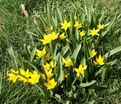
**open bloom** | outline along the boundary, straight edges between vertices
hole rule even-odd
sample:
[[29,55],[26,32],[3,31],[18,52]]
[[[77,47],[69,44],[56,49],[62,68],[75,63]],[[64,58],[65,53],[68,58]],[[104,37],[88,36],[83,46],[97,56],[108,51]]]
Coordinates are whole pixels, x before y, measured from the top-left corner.
[[105,25],[104,24],[101,24],[97,25],[97,26],[99,30],[104,29]]
[[41,41],[43,45],[47,44],[51,42],[50,34],[48,35],[44,34],[43,37],[44,38],[39,40]]
[[40,74],[39,74],[34,70],[32,74],[31,73],[31,77],[28,79],[27,83],[28,82],[32,84],[35,84],[39,82],[40,76]]
[[77,21],[76,21],[74,25],[74,27],[78,29],[82,27],[82,24]]
[[81,38],[82,37],[85,35],[85,31],[81,31],[80,34]]
[[12,81],[14,83],[18,80],[19,81],[23,81],[25,84],[27,82],[31,84],[35,84],[39,82],[40,76],[40,74],[36,73],[38,72],[34,70],[33,73],[28,70],[30,69],[28,69],[25,71],[24,69],[20,68],[20,71],[16,71],[12,69],[10,71],[7,75],[8,76],[8,80]]
[[96,56],[96,61],[94,61],[94,63],[100,65],[104,65],[104,59],[100,54],[97,58]]
[[52,33],[51,33],[49,38],[52,40],[54,40],[58,38],[58,34],[56,34],[53,30]]
[[18,71],[16,71],[12,69],[11,69],[9,73],[7,73],[8,79],[8,80],[13,82],[14,84],[16,82],[18,78],[17,73],[18,75]]
[[40,58],[41,58],[46,55],[46,48],[44,46],[43,50],[38,50],[37,48],[36,53],[36,55]]
[[65,33],[62,33],[60,36],[60,40],[62,40],[66,38]]
[[76,77],[79,77],[81,74],[84,78],[84,73],[87,68],[87,65],[84,65],[84,67],[81,63],[78,68],[74,68],[74,69],[76,72]]
[[73,64],[73,63],[70,57],[69,57],[65,59],[62,57],[62,61],[66,68],[67,67],[71,67]]
[[31,76],[31,71],[30,73],[28,69],[25,71],[24,69],[20,68],[20,73],[18,75],[18,79],[19,81],[23,81],[25,84],[27,82],[28,78],[32,77]]
[[94,30],[90,30],[90,35],[95,36],[96,35],[100,35],[98,34],[99,30],[94,28],[92,29]]
[[91,57],[93,57],[98,53],[94,50],[96,49],[93,49],[89,52],[90,56]]
[[58,38],[58,34],[57,34],[53,31],[52,30],[51,34],[46,35],[46,34],[43,35],[43,39],[40,39],[40,41],[41,41],[43,45],[48,44],[52,41]]
[[43,84],[48,88],[46,89],[51,89],[56,88],[54,87],[58,84],[57,83],[54,78],[53,79],[46,81],[48,82]]
[[66,19],[65,18],[64,23],[61,23],[61,27],[62,25],[61,29],[64,29],[66,31],[71,25],[71,23],[69,21],[68,23]]

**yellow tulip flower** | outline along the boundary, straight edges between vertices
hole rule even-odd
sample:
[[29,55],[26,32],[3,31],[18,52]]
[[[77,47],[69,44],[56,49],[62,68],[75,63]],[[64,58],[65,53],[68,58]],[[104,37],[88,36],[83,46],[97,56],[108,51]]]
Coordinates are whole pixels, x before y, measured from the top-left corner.
[[58,84],[57,83],[54,78],[50,80],[47,81],[49,82],[43,84],[47,87],[47,89],[51,90],[50,89],[56,88],[54,87]]
[[94,63],[100,65],[104,65],[104,59],[100,54],[97,58],[96,56],[96,61],[94,61]]
[[44,46],[43,50],[38,50],[37,48],[36,53],[37,57],[41,58],[46,55],[46,48]]
[[71,23],[69,21],[68,23],[66,19],[65,18],[64,23],[61,23],[61,29],[64,29],[66,31],[71,25]]
[[94,30],[90,30],[90,35],[95,36],[96,35],[100,35],[98,34],[99,30],[94,28],[92,29]]
[[105,25],[103,24],[98,24],[97,26],[99,30],[104,29]]
[[84,65],[84,67],[81,63],[78,68],[74,68],[74,69],[76,72],[76,77],[79,77],[81,74],[84,78],[84,73],[87,68],[87,65]]
[[70,57],[69,57],[66,59],[65,60],[62,56],[62,61],[65,67],[70,67],[74,64],[73,63]]
[[94,50],[96,49],[92,49],[89,53],[90,57],[93,57],[98,53]]
[[78,29],[82,27],[82,24],[77,21],[76,21],[74,25],[74,27]]
[[85,35],[85,31],[81,31],[80,34],[81,38],[82,37]]
[[39,74],[34,70],[32,74],[31,73],[31,77],[26,81],[32,84],[34,84],[38,83],[40,78],[40,74]]
[[62,40],[66,38],[65,33],[62,33],[60,36],[60,40]]

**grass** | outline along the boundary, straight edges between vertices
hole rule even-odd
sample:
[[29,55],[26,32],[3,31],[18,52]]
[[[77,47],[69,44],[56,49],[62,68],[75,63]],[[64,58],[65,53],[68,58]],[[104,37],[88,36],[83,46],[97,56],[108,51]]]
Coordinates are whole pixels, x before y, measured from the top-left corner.
[[[47,7],[46,5],[47,1],[40,0],[34,1],[36,2],[25,0],[19,0],[15,2],[14,0],[2,0],[4,1],[0,1],[0,68],[2,68],[2,70],[0,70],[0,104],[6,103],[7,104],[39,104],[40,100],[37,98],[42,96],[38,93],[39,89],[35,89],[35,87],[33,86],[27,86],[18,82],[16,85],[12,85],[9,81],[6,80],[6,75],[7,69],[8,71],[11,66],[11,61],[10,57],[8,53],[8,49],[11,45],[16,52],[21,55],[24,55],[23,48],[26,45],[34,46],[34,42],[36,43],[37,41],[36,36],[37,38],[40,33],[40,31],[35,27],[37,27],[34,20],[33,22],[33,18],[35,18],[40,15],[41,15],[45,16],[47,11]],[[94,86],[90,87],[88,91],[86,92],[85,96],[80,95],[80,97],[77,101],[73,100],[75,104],[79,101],[80,103],[89,104],[120,104],[121,102],[121,84],[120,80],[121,76],[120,72],[121,66],[121,62],[120,53],[115,54],[117,55],[111,57],[111,59],[118,59],[117,63],[112,66],[112,68],[107,71],[106,78],[104,82],[100,81],[101,78],[99,77],[99,82]],[[107,43],[103,46],[110,50],[118,46],[121,46],[121,16],[120,12],[121,8],[120,6],[121,2],[118,0],[113,0],[109,1],[103,0],[97,0],[96,2],[98,10],[97,13],[98,13],[102,10],[105,12],[104,17],[107,22],[111,20],[116,15],[117,17],[115,21],[115,22],[110,30],[106,35],[107,35],[105,39],[104,39]],[[74,0],[66,0],[62,2],[61,0],[58,0],[58,7],[62,10],[65,15],[68,15],[68,13],[73,14],[79,14],[80,11],[84,11],[80,8],[80,5],[83,6],[85,5],[89,7],[92,2],[88,2],[87,0],[83,0],[81,4],[79,0],[72,1]],[[22,13],[20,5],[21,3],[25,4],[27,9],[29,13],[29,18],[26,18]],[[49,2],[51,5],[53,11],[56,3],[52,1]],[[51,98],[50,98],[54,104],[55,99]],[[68,97],[67,99],[63,98],[63,99],[67,100],[66,104],[68,104]],[[79,90],[75,90],[75,95],[77,91]],[[60,97],[57,97],[57,102],[59,98]]]

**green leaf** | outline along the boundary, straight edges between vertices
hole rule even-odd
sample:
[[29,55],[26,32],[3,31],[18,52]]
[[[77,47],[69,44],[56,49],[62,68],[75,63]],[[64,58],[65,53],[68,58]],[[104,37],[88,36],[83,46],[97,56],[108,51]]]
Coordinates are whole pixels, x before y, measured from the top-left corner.
[[63,22],[62,15],[57,5],[56,8],[57,16],[58,18],[60,23],[62,23]]
[[115,15],[113,19],[110,23],[110,24],[106,30],[107,31],[105,31],[101,34],[103,38],[108,32],[109,30],[110,32],[110,29],[115,21],[116,17]]
[[62,64],[61,59],[61,55],[59,55],[59,73],[58,82],[61,83],[63,81],[64,77],[64,71],[62,69]]
[[59,103],[63,103],[63,101],[60,95],[59,94],[55,94],[55,98]]
[[79,40],[79,33],[77,28],[75,31],[75,36],[77,40],[78,42]]
[[35,56],[36,52],[36,47],[34,47],[30,55],[30,62],[32,62]]
[[86,65],[86,58],[84,56],[81,61],[82,66],[83,65]]
[[35,86],[39,89],[43,96],[45,96],[45,94],[44,90],[43,90],[41,85],[39,85],[35,84]]
[[18,69],[17,61],[12,47],[11,46],[8,50],[8,52],[11,58],[12,63],[12,67],[15,69]]
[[92,80],[91,82],[83,83],[80,84],[80,87],[88,87],[96,83],[96,80]]
[[72,55],[72,59],[73,57],[75,61],[76,62],[78,54],[81,48],[81,43],[77,45],[75,50],[74,51]]
[[104,13],[105,15],[104,10],[102,10],[101,17],[99,19],[99,23],[101,23],[101,22],[104,18]]
[[111,68],[109,65],[107,66],[103,69],[101,77],[102,81],[103,82],[104,82],[106,75],[106,74],[109,68],[110,70]]
[[116,48],[111,50],[103,56],[106,58],[107,58],[121,51],[121,46],[117,47]]
[[33,65],[33,64],[26,60],[23,61],[26,63],[34,69],[39,73],[37,68],[35,68],[37,67]]
[[69,45],[67,43],[62,49],[62,56],[64,56],[69,49]]
[[52,23],[54,27],[54,29],[57,29],[57,18],[54,18],[52,15]]
[[[95,78],[97,76],[101,73],[103,73],[101,72],[105,69],[105,65],[99,69],[95,74]],[[105,64],[107,65],[111,65],[111,66],[115,64],[117,61],[118,60],[115,60],[111,61]]]
[[49,26],[51,26],[50,17],[51,17],[50,12],[50,6],[48,2],[47,5],[47,17]]

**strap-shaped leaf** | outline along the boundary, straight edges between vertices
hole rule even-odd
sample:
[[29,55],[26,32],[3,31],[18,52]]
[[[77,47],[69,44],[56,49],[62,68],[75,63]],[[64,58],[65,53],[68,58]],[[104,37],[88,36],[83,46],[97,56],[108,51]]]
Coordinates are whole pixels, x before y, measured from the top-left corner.
[[61,22],[63,22],[62,17],[61,11],[59,9],[57,5],[56,7],[56,11],[59,22],[63,23]]
[[118,46],[120,47],[115,47],[117,48],[113,49],[104,55],[105,58],[107,58],[121,51],[121,46]]
[[104,70],[106,65],[110,65],[114,65],[117,61],[118,60],[113,60],[113,61],[106,63],[107,64],[105,65],[99,69],[95,74],[95,77],[99,75],[101,72],[102,74],[103,69]]
[[115,15],[113,19],[110,23],[110,24],[106,30],[107,31],[105,31],[101,34],[103,38],[108,32],[109,30],[110,32],[110,29],[115,21],[116,17]]
[[63,81],[64,77],[64,70],[63,72],[62,67],[61,56],[59,54],[59,73],[58,82],[61,83]]
[[8,50],[8,52],[11,58],[12,63],[12,67],[15,69],[18,69],[17,61],[12,47],[11,46]]
[[72,59],[73,57],[75,61],[76,62],[78,54],[81,48],[81,43],[77,45],[75,50],[74,51],[72,55]]
[[92,80],[91,82],[83,83],[80,84],[80,87],[88,87],[96,83],[96,80]]
[[36,52],[36,47],[34,47],[30,55],[30,62],[32,62],[35,56]]
[[69,49],[69,45],[67,43],[62,49],[62,56],[64,56]]

